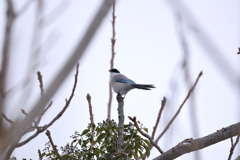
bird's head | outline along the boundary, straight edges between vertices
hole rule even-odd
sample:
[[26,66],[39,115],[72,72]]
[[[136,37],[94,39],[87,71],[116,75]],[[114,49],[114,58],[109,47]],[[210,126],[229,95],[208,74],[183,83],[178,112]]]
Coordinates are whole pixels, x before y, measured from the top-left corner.
[[114,69],[109,70],[110,73],[120,73],[117,69],[113,68]]

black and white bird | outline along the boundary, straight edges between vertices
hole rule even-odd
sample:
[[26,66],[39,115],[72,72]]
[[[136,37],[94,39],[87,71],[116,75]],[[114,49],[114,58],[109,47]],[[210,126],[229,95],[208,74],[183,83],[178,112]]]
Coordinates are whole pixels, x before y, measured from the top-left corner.
[[122,74],[116,69],[111,69],[110,72],[110,80],[112,88],[115,93],[120,94],[120,95],[125,97],[126,94],[131,90],[135,88],[140,89],[147,90],[151,90],[151,88],[156,88],[152,85],[141,84],[137,84],[133,81]]

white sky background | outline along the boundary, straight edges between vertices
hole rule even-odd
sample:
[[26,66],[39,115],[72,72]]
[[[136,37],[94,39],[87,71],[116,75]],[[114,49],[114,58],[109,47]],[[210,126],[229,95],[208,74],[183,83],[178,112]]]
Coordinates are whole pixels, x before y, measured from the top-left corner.
[[[114,66],[121,72],[138,83],[154,84],[156,88],[151,91],[135,90],[129,92],[125,99],[125,123],[129,122],[127,116],[136,116],[151,132],[158,114],[163,96],[168,99],[156,136],[160,133],[173,115],[187,94],[188,90],[181,65],[183,57],[183,53],[178,34],[179,24],[173,9],[167,1],[156,1],[130,0],[132,1],[119,1],[116,7],[116,53]],[[45,87],[46,88],[80,39],[101,1],[83,1],[71,0],[65,2],[66,9],[53,21],[47,24],[43,29],[40,42],[46,40],[50,33],[53,38],[52,47],[49,51],[42,51],[40,55],[41,60],[38,66],[31,71],[28,66],[30,57],[35,15],[36,3],[32,4],[24,14],[17,18],[13,32],[9,78],[9,88],[21,83],[27,74],[30,78],[29,87],[33,91],[24,90],[21,85],[9,96],[6,114],[10,117],[16,117],[21,113],[20,108],[30,111],[31,106],[40,94],[36,73],[39,69],[42,73]],[[217,58],[209,58],[209,53],[199,42],[191,29],[185,24],[183,19],[185,37],[188,43],[189,51],[190,75],[191,80],[195,80],[202,69],[203,74],[194,92],[199,134],[198,137],[194,137],[191,126],[190,103],[186,103],[180,114],[166,134],[159,142],[160,147],[165,151],[187,138],[194,138],[205,136],[239,121],[239,91],[236,84],[225,75],[214,62]],[[83,58],[79,61],[80,65],[77,89],[70,106],[61,118],[54,125],[49,128],[54,141],[60,148],[70,141],[70,136],[76,131],[82,132],[90,121],[86,94],[90,93],[92,100],[94,119],[96,123],[106,119],[107,115],[109,69],[111,53],[111,44],[110,39],[112,35],[111,21],[111,14],[109,13],[94,38]],[[183,0],[184,3],[191,12],[191,16],[201,25],[202,32],[208,35],[217,47],[223,54],[225,60],[230,64],[237,76],[240,56],[236,54],[240,44],[239,33],[239,1],[235,0],[229,1],[219,0],[205,1],[197,0],[193,1]],[[74,69],[53,99],[53,105],[43,120],[42,124],[49,122],[61,109],[65,103],[65,98],[69,97],[72,89],[75,71]],[[26,145],[16,150],[13,155],[19,158],[38,159],[37,149],[42,149],[49,138],[43,133]],[[229,139],[199,151],[202,159],[227,159],[231,145]],[[5,1],[0,1],[0,43],[2,48],[4,25],[5,27]],[[53,1],[45,1],[44,17],[48,17],[50,12],[62,1],[57,0]],[[112,110],[112,118],[117,121],[117,105],[114,94]],[[16,10],[20,9],[26,0],[19,1],[14,0]],[[177,159],[193,159],[193,153],[182,156]],[[239,156],[240,150],[239,143],[232,158]],[[154,148],[149,159],[160,155]],[[173,91],[173,84],[178,85]]]

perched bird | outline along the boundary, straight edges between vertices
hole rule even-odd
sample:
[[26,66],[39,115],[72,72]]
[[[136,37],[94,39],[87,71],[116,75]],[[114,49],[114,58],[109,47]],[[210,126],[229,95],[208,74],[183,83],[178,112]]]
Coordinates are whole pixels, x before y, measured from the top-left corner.
[[122,98],[124,98],[128,91],[129,91],[135,88],[140,89],[147,90],[151,90],[151,88],[156,88],[152,85],[138,84],[137,84],[133,81],[122,74],[116,69],[111,69],[110,72],[110,80],[113,91],[122,96],[125,96]]

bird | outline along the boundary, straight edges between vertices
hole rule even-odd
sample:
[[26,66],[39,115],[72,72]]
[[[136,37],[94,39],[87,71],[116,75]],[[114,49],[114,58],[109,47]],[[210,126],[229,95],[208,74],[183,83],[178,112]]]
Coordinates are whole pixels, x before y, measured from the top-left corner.
[[125,98],[126,94],[131,90],[136,88],[139,89],[147,90],[151,90],[151,88],[155,88],[155,86],[150,84],[149,85],[143,84],[138,84],[136,83],[132,80],[128,78],[119,72],[117,69],[113,68],[114,69],[109,70],[110,74],[110,81],[112,88],[115,93],[120,94],[122,98]]

